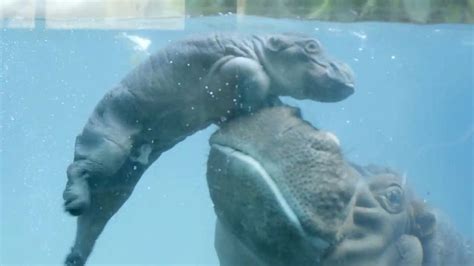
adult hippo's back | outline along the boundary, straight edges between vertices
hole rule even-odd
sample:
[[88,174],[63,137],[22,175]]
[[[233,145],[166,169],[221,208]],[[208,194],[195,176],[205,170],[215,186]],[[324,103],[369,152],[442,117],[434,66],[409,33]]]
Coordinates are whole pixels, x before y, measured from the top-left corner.
[[80,135],[76,139],[74,160],[67,170],[68,180],[63,196],[67,213],[79,216],[75,244],[66,260],[67,265],[83,265],[96,240],[107,222],[128,198],[145,170],[163,153],[188,136],[212,124],[219,124],[242,114],[251,113],[258,109],[278,102],[278,96],[288,96],[298,99],[310,99],[323,102],[341,101],[353,93],[353,74],[347,66],[330,60],[324,54],[318,41],[307,36],[287,34],[279,34],[264,36],[213,35],[193,38],[172,44],[152,56],[135,69],[103,98],[96,107]]

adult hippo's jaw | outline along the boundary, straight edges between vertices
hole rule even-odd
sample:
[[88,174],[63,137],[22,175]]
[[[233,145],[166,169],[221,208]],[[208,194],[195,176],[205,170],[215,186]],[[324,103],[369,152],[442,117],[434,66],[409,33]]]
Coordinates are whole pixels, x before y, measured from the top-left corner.
[[348,215],[358,176],[344,160],[336,139],[330,134],[319,131],[301,119],[297,110],[286,107],[274,107],[259,111],[255,115],[239,118],[224,126],[212,136],[207,176],[211,197],[214,203],[219,223],[262,261],[270,265],[316,265],[323,253],[340,240],[339,232]]

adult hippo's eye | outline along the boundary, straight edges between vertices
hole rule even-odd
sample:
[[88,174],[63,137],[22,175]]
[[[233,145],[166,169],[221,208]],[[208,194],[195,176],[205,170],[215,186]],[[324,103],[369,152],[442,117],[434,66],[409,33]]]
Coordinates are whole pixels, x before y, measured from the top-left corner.
[[399,213],[403,210],[404,204],[404,193],[401,187],[397,185],[392,185],[387,188],[380,194],[379,195],[379,200],[383,208],[390,213],[395,214]]
[[314,54],[319,53],[321,49],[320,44],[316,41],[308,41],[305,46],[305,50],[307,53]]

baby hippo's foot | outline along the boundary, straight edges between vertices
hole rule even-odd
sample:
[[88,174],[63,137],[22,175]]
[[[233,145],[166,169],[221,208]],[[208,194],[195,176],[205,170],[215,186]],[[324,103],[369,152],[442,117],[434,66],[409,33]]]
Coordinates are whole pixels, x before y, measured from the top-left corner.
[[64,265],[67,266],[81,266],[85,265],[85,262],[82,255],[77,252],[73,251],[71,251],[66,258]]
[[[73,182],[68,182],[65,189],[63,193],[64,204],[65,210],[74,216],[78,216],[82,214],[90,205],[90,193],[88,184],[86,180],[77,180]],[[76,265],[75,263],[70,265]]]

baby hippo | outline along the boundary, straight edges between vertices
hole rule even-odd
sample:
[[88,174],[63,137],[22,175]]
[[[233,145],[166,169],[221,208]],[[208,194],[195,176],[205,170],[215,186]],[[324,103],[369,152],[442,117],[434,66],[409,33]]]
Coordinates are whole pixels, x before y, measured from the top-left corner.
[[66,265],[83,265],[99,235],[107,222],[129,197],[142,174],[161,154],[194,133],[213,124],[220,124],[237,116],[253,113],[260,108],[278,103],[278,96],[288,96],[298,99],[309,99],[322,102],[334,102],[343,100],[354,92],[352,71],[346,65],[332,61],[325,56],[318,41],[308,36],[288,34],[279,34],[264,36],[212,35],[192,38],[172,44],[153,55],[130,73],[99,102],[76,141],[74,159],[67,171],[68,180],[63,196],[66,211],[78,217],[75,245],[66,260]]

